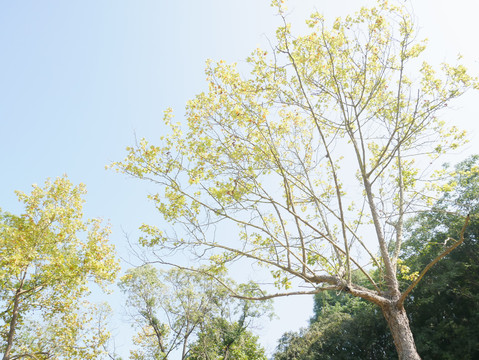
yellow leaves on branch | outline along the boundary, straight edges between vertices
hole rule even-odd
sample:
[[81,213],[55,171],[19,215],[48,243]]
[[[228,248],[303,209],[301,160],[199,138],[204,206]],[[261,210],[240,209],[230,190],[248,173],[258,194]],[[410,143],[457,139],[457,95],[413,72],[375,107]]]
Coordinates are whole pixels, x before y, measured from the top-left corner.
[[[258,262],[274,264],[282,270],[273,274],[277,285],[284,288],[291,285],[284,271],[285,266],[334,272],[336,263],[346,261],[339,257],[349,252],[351,241],[363,233],[377,234],[378,242],[385,242],[380,233],[392,220],[426,203],[426,197],[436,189],[428,184],[440,180],[421,166],[462,145],[466,134],[440,120],[438,113],[448,102],[478,84],[462,65],[444,66],[438,70],[426,62],[415,60],[423,54],[426,43],[417,40],[411,16],[403,9],[379,0],[377,7],[364,8],[354,15],[336,19],[329,25],[319,13],[311,14],[308,33],[296,36],[286,21],[277,31],[278,42],[269,53],[257,48],[246,61],[251,70],[248,76],[241,76],[236,64],[208,61],[206,71],[208,88],[186,104],[186,125],[173,124],[171,109],[165,115],[165,123],[171,130],[161,146],[151,146],[145,141],[130,149],[124,162],[113,164],[120,170],[137,177],[154,179],[162,189],[150,198],[169,222],[186,227],[190,234],[207,235],[197,218],[203,215],[205,225],[235,222],[262,234],[238,237],[238,254],[254,255]],[[142,243],[174,246],[176,240],[153,234],[146,226],[144,231],[154,239]],[[363,208],[348,207],[352,197],[366,194]],[[400,272],[411,280],[415,275],[400,267]],[[272,1],[284,18],[281,1]],[[379,262],[365,246],[360,244],[374,262]],[[377,231],[370,231],[373,223]]]
[[411,282],[417,279],[419,275],[419,272],[417,271],[411,273],[409,266],[405,265],[401,259],[398,259],[398,263],[400,278],[404,279],[405,280],[411,281]]

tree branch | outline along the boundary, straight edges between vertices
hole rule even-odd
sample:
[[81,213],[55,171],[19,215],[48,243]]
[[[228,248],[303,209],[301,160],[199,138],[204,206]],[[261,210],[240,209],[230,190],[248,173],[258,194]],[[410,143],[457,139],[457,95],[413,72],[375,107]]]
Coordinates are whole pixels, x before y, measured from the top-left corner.
[[[461,229],[460,236],[459,240],[449,247],[428,264],[421,272],[419,275],[409,286],[403,293],[399,299],[397,303],[398,307],[402,305],[405,299],[409,294],[417,285],[428,271],[438,262],[443,258],[450,253],[456,248],[463,243],[464,239],[464,234],[470,220],[470,215],[467,215],[463,228]],[[447,238],[449,239],[454,240],[451,238]]]

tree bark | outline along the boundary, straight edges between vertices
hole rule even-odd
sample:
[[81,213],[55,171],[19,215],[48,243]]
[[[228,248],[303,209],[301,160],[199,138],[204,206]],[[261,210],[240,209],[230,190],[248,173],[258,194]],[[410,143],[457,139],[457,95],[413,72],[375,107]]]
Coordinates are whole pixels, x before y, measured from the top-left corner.
[[421,359],[417,351],[406,312],[402,305],[398,306],[396,302],[391,302],[381,306],[383,314],[387,322],[391,332],[398,355],[399,360],[419,360]]

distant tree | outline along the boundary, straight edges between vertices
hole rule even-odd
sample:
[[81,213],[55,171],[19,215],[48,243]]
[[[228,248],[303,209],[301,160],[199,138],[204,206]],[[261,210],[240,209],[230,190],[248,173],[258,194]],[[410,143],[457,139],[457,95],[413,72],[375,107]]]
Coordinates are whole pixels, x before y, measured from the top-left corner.
[[[267,313],[268,304],[251,304],[251,302],[231,298],[224,287],[198,273],[172,268],[167,273],[147,264],[127,271],[120,281],[120,287],[127,296],[127,304],[134,326],[140,330],[134,340],[138,348],[130,352],[130,359],[168,359],[174,351],[179,351],[182,359],[192,358],[203,359],[203,354],[213,354],[214,360],[221,351],[228,358],[230,352],[241,352],[240,345],[245,345],[244,354],[251,350],[256,354],[261,354],[261,350],[256,343],[256,339],[246,332],[248,324],[252,319],[261,315],[260,309]],[[239,308],[241,312],[239,321],[233,321],[232,318]]]
[[[334,293],[328,292],[323,292],[315,295],[313,314],[309,327],[302,329],[298,332],[289,332],[284,334],[280,340],[273,360],[316,360],[367,359],[374,360],[395,358],[396,354],[392,339],[380,310],[377,306],[343,292]],[[359,274],[355,274],[355,278],[360,284],[362,280],[357,278]]]
[[113,246],[108,243],[109,227],[103,226],[98,219],[83,220],[82,206],[85,189],[83,185],[74,186],[65,176],[54,181],[47,180],[44,187],[34,186],[30,195],[17,191],[18,200],[25,205],[25,212],[19,216],[0,211],[0,350],[3,354],[3,360],[26,359],[97,359],[109,334],[97,319],[101,319],[101,308],[86,303],[86,297],[89,293],[89,282],[93,281],[103,288],[114,281],[119,265],[115,258]]
[[[438,73],[420,57],[425,47],[425,42],[419,42],[411,16],[405,9],[379,0],[377,7],[361,9],[357,14],[328,22],[317,12],[306,21],[310,31],[305,35],[293,34],[281,1],[273,0],[285,24],[277,29],[277,41],[270,52],[257,48],[248,59],[251,69],[250,75],[244,78],[233,64],[207,62],[208,89],[187,103],[185,128],[173,122],[170,109],[164,115],[171,132],[158,147],[143,140],[129,149],[125,161],[114,164],[119,170],[138,178],[152,181],[159,185],[159,192],[149,196],[166,220],[173,224],[174,231],[168,232],[149,225],[142,226],[149,240],[143,243],[152,247],[163,262],[171,264],[170,251],[187,251],[210,263],[210,276],[230,262],[242,259],[247,263],[267,267],[271,274],[270,282],[281,290],[270,294],[271,286],[251,298],[261,299],[329,290],[347,292],[379,306],[388,324],[400,359],[420,359],[403,303],[423,276],[435,263],[464,240],[462,236],[468,221],[464,213],[463,226],[454,236],[453,247],[444,249],[404,288],[400,287],[398,261],[404,237],[404,223],[410,214],[431,207],[434,192],[449,174],[433,172],[430,163],[464,143],[464,132],[440,120],[440,111],[469,88],[478,87],[477,79],[470,76],[463,65],[443,65]],[[353,283],[352,273],[362,271],[369,281],[367,286]],[[369,276],[367,264],[375,265],[381,275],[378,281]]]

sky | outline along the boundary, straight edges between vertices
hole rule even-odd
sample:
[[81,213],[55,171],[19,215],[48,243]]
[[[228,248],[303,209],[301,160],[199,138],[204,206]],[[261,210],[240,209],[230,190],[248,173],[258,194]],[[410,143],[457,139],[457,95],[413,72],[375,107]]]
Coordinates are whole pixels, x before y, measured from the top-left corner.
[[[155,143],[166,132],[161,122],[163,111],[172,106],[178,120],[182,119],[185,103],[206,87],[204,72],[205,62],[207,58],[237,63],[246,69],[245,59],[255,47],[266,47],[280,21],[266,0],[174,0],[84,0],[80,1],[48,0],[0,0],[0,208],[16,214],[22,212],[13,190],[29,192],[33,183],[41,184],[47,179],[67,174],[74,183],[84,182],[88,190],[85,207],[86,216],[103,218],[112,224],[113,232],[111,238],[121,256],[127,257],[126,233],[132,240],[139,236],[138,227],[141,223],[156,223],[159,217],[146,195],[154,191],[154,186],[105,169],[106,165],[125,157],[125,147],[134,143],[136,138],[145,137]],[[479,49],[477,45],[477,16],[479,5],[475,1],[407,0],[402,2],[414,12],[421,36],[429,38],[428,61],[437,62],[445,60],[454,61],[457,53],[462,53],[465,62],[474,73],[479,74]],[[276,302],[277,320],[265,324],[257,331],[268,351],[272,351],[282,333],[305,326],[312,313],[312,298],[282,299]],[[342,0],[290,0],[288,4],[290,21],[300,30],[307,15],[316,9],[333,19],[374,1]],[[461,152],[450,157],[455,162],[473,153],[479,153],[479,111],[476,104],[479,94],[471,92],[465,95],[445,116],[446,120],[455,121],[470,132],[471,143]],[[119,330],[130,326],[118,320]]]

